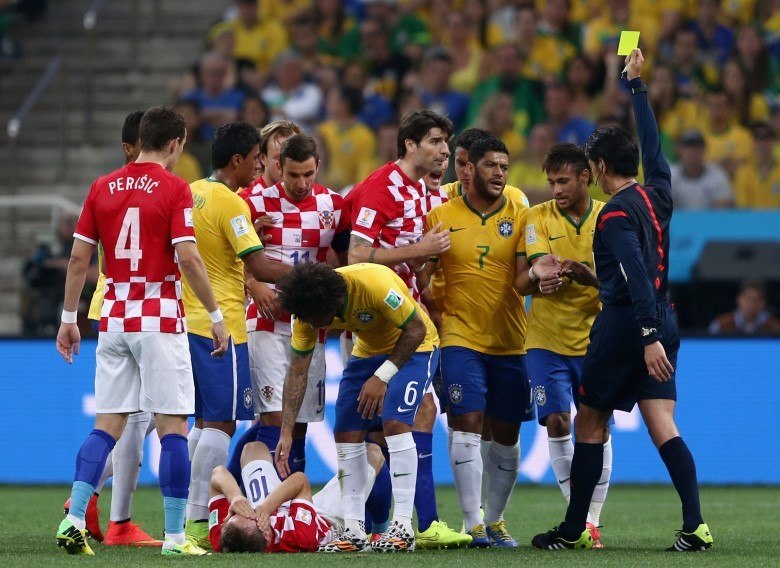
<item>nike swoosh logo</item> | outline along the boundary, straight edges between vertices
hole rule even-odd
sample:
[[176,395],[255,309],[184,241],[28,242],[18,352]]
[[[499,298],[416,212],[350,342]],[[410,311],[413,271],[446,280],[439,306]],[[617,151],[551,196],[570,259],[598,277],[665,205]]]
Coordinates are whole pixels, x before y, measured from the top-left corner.
[[467,229],[465,228],[456,228],[450,227],[449,230],[449,232],[456,232],[461,231]]
[[339,480],[346,477],[351,476],[351,474],[346,474],[340,473],[337,478]]
[[563,484],[569,481],[570,478],[566,478],[562,480],[557,480],[558,485],[559,484]]
[[557,236],[555,237],[550,237],[549,240],[552,241],[562,238],[564,238],[564,236]]
[[298,464],[303,463],[305,460],[305,458],[294,458],[293,461],[293,463]]
[[401,473],[395,472],[394,474],[393,472],[393,477],[397,477],[408,476],[412,474],[410,473]]
[[498,469],[504,471],[510,472],[514,472],[518,470],[518,468],[509,469],[505,468],[504,468],[500,465],[498,465]]
[[263,470],[263,468],[261,467],[259,468],[258,468],[249,474],[249,478],[250,476],[257,472],[262,472]]
[[414,409],[408,408],[403,408],[399,406],[398,408],[397,406],[397,412],[402,413],[404,413],[412,411]]
[[427,453],[429,454],[420,454],[418,455],[418,459],[424,459],[432,456],[432,453]]
[[456,466],[468,463],[475,461],[474,459],[469,459],[471,460],[460,461],[456,460],[455,463]]
[[320,408],[314,413],[318,414],[322,413],[324,409],[325,408]]

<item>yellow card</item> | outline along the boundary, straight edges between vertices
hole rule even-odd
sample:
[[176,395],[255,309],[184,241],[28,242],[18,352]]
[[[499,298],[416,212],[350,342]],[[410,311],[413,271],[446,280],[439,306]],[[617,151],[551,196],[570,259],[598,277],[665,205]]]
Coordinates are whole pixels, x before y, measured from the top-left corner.
[[622,31],[620,36],[617,54],[621,56],[625,56],[630,55],[631,52],[638,47],[640,32],[638,31]]

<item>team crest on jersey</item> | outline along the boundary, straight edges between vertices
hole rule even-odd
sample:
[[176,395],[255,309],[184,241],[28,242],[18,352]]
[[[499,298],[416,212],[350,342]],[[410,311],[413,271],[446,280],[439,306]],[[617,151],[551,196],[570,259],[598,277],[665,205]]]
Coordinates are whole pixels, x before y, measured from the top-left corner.
[[404,300],[403,296],[395,290],[391,289],[383,301],[393,310],[398,309],[402,304]]
[[335,217],[333,212],[325,210],[318,213],[319,219],[324,229],[332,229],[334,224]]
[[370,322],[374,319],[374,315],[368,310],[364,309],[359,309],[354,312],[354,317],[360,321],[360,322],[365,324]]
[[508,238],[512,236],[514,232],[514,220],[503,218],[499,219],[498,226],[498,231],[500,236],[504,238]]
[[252,398],[252,392],[251,388],[245,388],[243,394],[243,402],[246,409],[248,409],[252,408],[253,401]]
[[544,406],[547,400],[546,395],[545,386],[540,386],[535,388],[535,399],[538,406]]
[[458,384],[454,384],[449,387],[449,398],[453,404],[458,404],[462,401],[463,395],[462,389],[462,385]]
[[270,386],[266,385],[260,389],[260,393],[264,400],[268,403],[270,403],[273,397],[274,392],[274,388]]

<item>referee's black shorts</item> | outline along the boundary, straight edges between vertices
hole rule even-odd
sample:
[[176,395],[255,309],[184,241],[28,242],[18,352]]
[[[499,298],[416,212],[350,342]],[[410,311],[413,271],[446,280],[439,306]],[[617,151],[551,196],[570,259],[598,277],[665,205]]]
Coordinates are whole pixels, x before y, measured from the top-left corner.
[[631,306],[604,306],[602,311],[596,318],[590,333],[590,343],[584,361],[581,388],[579,394],[582,403],[601,411],[621,410],[629,412],[640,399],[667,399],[676,400],[676,378],[677,356],[680,343],[675,313],[667,301],[657,306],[663,345],[667,357],[676,370],[670,381],[663,383],[657,381],[648,374],[644,359],[644,347],[641,341],[640,327],[635,319]]

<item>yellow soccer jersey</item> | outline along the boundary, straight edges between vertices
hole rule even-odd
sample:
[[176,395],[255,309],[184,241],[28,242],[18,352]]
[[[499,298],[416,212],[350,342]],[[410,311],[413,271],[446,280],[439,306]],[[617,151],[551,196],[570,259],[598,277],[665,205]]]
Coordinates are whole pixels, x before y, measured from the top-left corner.
[[[207,269],[209,280],[219,306],[223,314],[228,331],[237,345],[247,342],[244,305],[244,268],[240,258],[263,247],[251,223],[251,217],[248,205],[223,183],[212,178],[206,178],[190,184],[193,195],[193,220],[198,249]],[[184,277],[184,288],[183,298],[188,332],[211,338],[211,322],[206,310],[190,288]]]
[[88,313],[88,319],[99,322],[101,318],[101,313],[105,290],[106,277],[104,271],[105,270],[104,263],[102,245],[98,245],[98,263],[99,277],[95,286],[95,290],[92,297]]
[[780,161],[773,168],[766,176],[759,172],[757,166],[752,163],[741,166],[736,173],[733,185],[736,207],[757,209],[770,208],[775,209],[780,207]]
[[[332,322],[328,329],[347,330],[356,334],[356,341],[352,354],[361,358],[391,354],[398,339],[406,325],[416,313],[420,314],[427,328],[426,337],[416,352],[429,352],[439,345],[438,334],[430,319],[411,296],[406,285],[393,270],[383,265],[360,263],[336,269],[347,283],[347,298],[341,312]],[[293,319],[291,347],[294,352],[304,354],[313,351],[319,331],[308,324]]]
[[525,255],[524,227],[527,207],[513,191],[514,196],[502,196],[503,205],[495,212],[484,217],[470,206],[467,197],[454,199],[435,209],[428,215],[427,226],[429,230],[440,222],[450,230],[451,248],[436,261],[442,265],[440,275],[446,284],[446,293],[444,297],[441,329],[442,347],[455,346],[465,347],[485,354],[506,355],[523,353],[526,318],[522,297],[514,287],[517,257]]
[[317,131],[327,150],[327,165],[325,172],[329,186],[339,189],[364,179],[372,172],[376,165],[373,161],[376,151],[376,139],[374,133],[366,126],[360,122],[356,122],[343,130],[335,121],[326,121],[321,124]]
[[[519,201],[528,208],[529,202],[527,197],[523,191],[518,188],[508,184],[504,188],[504,195],[507,199]],[[440,186],[446,192],[448,200],[452,200],[463,195],[462,188],[462,184],[458,181]]]
[[[526,349],[537,348],[548,350],[562,355],[575,356],[584,355],[589,341],[589,333],[593,322],[600,309],[597,289],[564,279],[564,285],[553,295],[543,295],[538,292],[532,295],[528,329],[525,345]],[[526,246],[529,261],[547,254],[553,254],[565,259],[575,260],[593,268],[593,237],[599,212],[605,206],[603,202],[591,199],[589,208],[578,225],[551,200],[529,209],[525,230]]]

